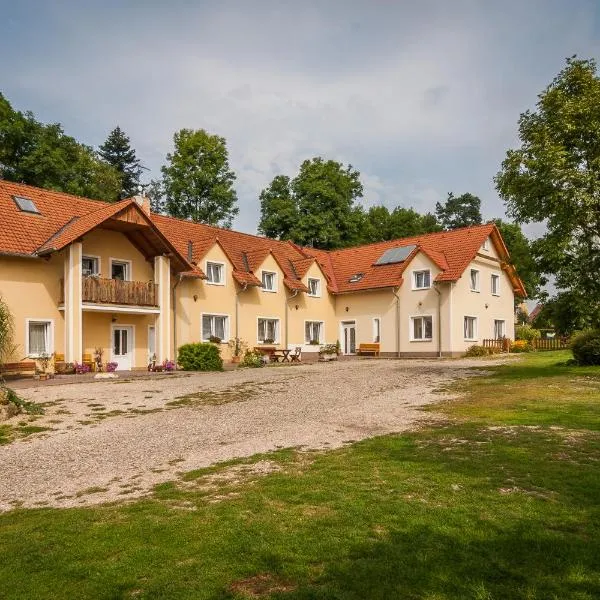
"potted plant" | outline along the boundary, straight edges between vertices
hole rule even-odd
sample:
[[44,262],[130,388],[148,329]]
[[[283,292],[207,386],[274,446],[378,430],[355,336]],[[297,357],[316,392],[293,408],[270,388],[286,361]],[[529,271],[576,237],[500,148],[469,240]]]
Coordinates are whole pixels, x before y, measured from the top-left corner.
[[104,349],[100,347],[96,347],[94,350],[94,355],[95,371],[97,372],[101,372],[103,371],[103,367],[102,358],[104,353]]
[[222,340],[217,336],[211,335],[209,338],[209,342],[215,344],[220,344]]
[[231,352],[232,358],[232,363],[239,363],[247,348],[247,343],[237,337],[232,339],[228,342],[228,346]]
[[53,358],[53,354],[43,353],[37,358],[40,364],[41,371],[39,374],[39,379],[44,380],[48,379],[50,375],[48,372],[48,368]]
[[115,372],[118,367],[118,363],[114,362],[110,362],[106,363],[106,372],[111,373]]
[[309,345],[318,346],[320,343],[318,339],[312,339],[311,341],[310,339]]
[[162,370],[165,372],[174,372],[176,367],[175,362],[168,359],[165,359],[162,364]]
[[265,338],[262,343],[265,345],[273,345],[275,340],[272,338]]
[[331,361],[333,360],[337,360],[338,354],[337,344],[328,344],[323,346],[319,350],[319,360],[323,362]]

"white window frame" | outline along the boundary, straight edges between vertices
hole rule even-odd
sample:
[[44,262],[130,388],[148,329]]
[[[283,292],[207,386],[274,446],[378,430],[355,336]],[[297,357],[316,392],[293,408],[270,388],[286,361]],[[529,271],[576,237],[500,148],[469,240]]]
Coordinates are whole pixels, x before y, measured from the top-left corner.
[[[494,296],[500,296],[501,278],[500,273],[496,272],[490,274],[490,286],[491,294]],[[497,278],[497,289],[495,292],[493,283],[494,282],[494,278]]]
[[[464,315],[463,322],[463,335],[465,341],[476,341],[479,339],[478,335],[478,317],[471,315]],[[466,337],[466,319],[473,319],[473,337]]]
[[133,265],[131,260],[109,257],[109,276],[112,280],[112,269],[113,263],[118,263],[126,265],[126,276],[124,281],[133,281]]
[[50,355],[54,353],[54,319],[38,318],[25,318],[25,353],[28,358],[39,358],[42,354],[33,354],[30,352],[29,341],[29,333],[30,323],[43,323],[48,325],[46,343],[47,341],[47,350],[46,354]]
[[223,343],[228,343],[230,339],[230,316],[229,314],[210,312],[202,312],[200,320],[200,337],[202,342],[208,342],[210,337],[204,339],[203,322],[204,317],[221,317],[225,318],[224,329],[224,338],[220,340]]
[[[412,290],[424,290],[431,289],[432,282],[432,278],[431,269],[418,269],[412,271],[412,277],[411,275],[412,283]],[[417,286],[417,276],[423,273],[429,273],[429,285],[425,286]]]
[[[261,270],[261,282],[263,287],[261,288],[263,292],[277,293],[278,289],[278,276],[277,272],[268,270]],[[264,287],[264,279],[265,274],[272,275],[273,287],[271,288]]]
[[96,263],[96,272],[91,275],[94,276],[99,276],[101,273],[101,260],[100,256],[93,255],[89,254],[83,254],[82,257],[82,264],[81,269],[82,277],[86,277],[83,274],[83,260],[85,259],[94,260]]
[[[471,268],[469,272],[469,281],[470,291],[475,292],[480,292],[480,285],[481,275],[480,270],[475,268]],[[473,287],[473,273],[476,273],[476,287]]]
[[305,345],[310,345],[311,340],[306,338],[306,327],[308,323],[312,324],[317,323],[320,325],[319,332],[320,335],[318,340],[319,344],[325,344],[325,322],[321,320],[316,320],[308,319],[304,321],[304,332],[305,342],[304,340]]
[[[207,278],[205,281],[208,285],[213,285],[224,286],[226,279],[226,266],[225,262],[213,260],[205,260],[205,271]],[[209,263],[211,265],[216,265],[221,267],[221,275],[222,273],[221,281],[217,282],[208,280],[208,276],[209,271],[208,267]]]
[[275,329],[276,333],[276,337],[274,340],[273,344],[279,344],[281,336],[281,320],[279,317],[263,316],[258,316],[256,321],[257,343],[260,344],[264,343],[259,338],[259,324],[260,320],[269,320],[276,321],[276,327]]
[[[309,289],[308,296],[313,297],[321,297],[321,279],[319,278],[313,277],[309,277],[307,282],[307,286]],[[311,293],[311,287],[310,285],[311,281],[317,282],[316,283],[316,291],[315,293]]]
[[486,251],[489,251],[490,246],[489,245],[489,237],[487,237],[484,241],[482,245],[482,249]]
[[381,343],[381,317],[373,317],[372,319],[373,337],[372,335],[373,343]]
[[[429,342],[433,341],[434,337],[434,315],[430,314],[421,314],[417,315],[411,315],[409,318],[409,342]],[[431,337],[415,338],[414,335],[414,321],[418,319],[424,319],[427,318],[431,318]],[[426,329],[423,325],[423,333],[425,334]]]
[[[506,320],[504,319],[494,319],[493,326],[493,339],[501,339],[505,337],[506,337]],[[502,335],[498,337],[496,337],[496,323],[500,322],[503,324],[502,329]]]

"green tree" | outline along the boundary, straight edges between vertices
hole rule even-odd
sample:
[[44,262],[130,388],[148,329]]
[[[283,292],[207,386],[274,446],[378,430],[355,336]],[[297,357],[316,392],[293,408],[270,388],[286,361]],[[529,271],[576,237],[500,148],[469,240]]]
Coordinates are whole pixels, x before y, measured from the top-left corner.
[[115,200],[118,200],[134,196],[139,193],[140,182],[140,178],[143,168],[140,161],[136,156],[135,150],[131,146],[129,138],[119,126],[112,130],[104,144],[99,147],[99,155],[120,174],[121,180],[121,190]]
[[594,324],[600,322],[600,308],[597,303],[590,305],[589,298],[582,296],[576,292],[570,291],[561,291],[546,302],[535,321],[534,326],[540,328],[554,327],[560,335],[570,335],[576,331],[592,328]]
[[279,174],[261,194],[261,219],[259,225],[259,232],[281,239],[290,239],[299,244],[325,249],[339,248],[358,243],[362,240],[365,214],[361,206],[355,203],[364,194],[359,172],[350,165],[345,166],[336,161],[315,157],[302,163],[298,175],[292,180]]
[[452,193],[448,193],[448,197],[444,205],[437,201],[435,213],[438,220],[443,229],[449,230],[467,226],[478,225],[482,223],[481,206],[481,200],[476,196],[469,193],[465,193],[457,197]]
[[12,181],[25,183],[40,187],[108,201],[115,199],[120,187],[120,178],[118,172],[98,157],[91,147],[78,143],[74,138],[65,134],[60,124],[44,124],[37,121],[31,112],[23,113],[14,110],[8,101],[0,93],[0,177]]
[[374,206],[369,209],[366,214],[364,232],[364,243],[390,240],[420,235],[441,230],[434,215],[422,215],[412,208],[396,207],[390,212],[385,206]]
[[292,232],[298,221],[299,216],[298,207],[295,199],[292,194],[291,183],[289,176],[277,175],[272,181],[267,188],[262,191],[260,195],[261,216],[258,229],[261,234],[280,239],[292,239]]
[[600,302],[600,163],[600,82],[595,61],[568,58],[566,66],[539,96],[535,110],[523,113],[519,120],[520,148],[509,150],[495,179],[498,191],[507,204],[508,214],[521,223],[538,222],[546,224],[546,233],[532,245],[543,275],[554,274],[557,288],[571,293],[573,298],[585,299],[588,314],[593,315],[597,326],[598,306]]
[[174,152],[167,155],[167,164],[162,167],[162,180],[161,185],[164,196],[164,210],[170,215],[199,222],[226,227],[231,227],[233,219],[238,213],[237,196],[233,186],[235,175],[229,168],[228,153],[225,139],[216,135],[212,135],[203,130],[182,129],[174,135]]
[[5,300],[0,295],[0,365],[4,363],[13,354],[14,348],[13,342],[14,336],[14,318]]
[[533,254],[531,243],[523,233],[519,225],[515,223],[506,222],[500,219],[495,219],[494,222],[498,228],[506,245],[511,257],[511,262],[516,269],[519,276],[523,282],[529,299],[538,297],[540,290],[541,279],[537,262]]

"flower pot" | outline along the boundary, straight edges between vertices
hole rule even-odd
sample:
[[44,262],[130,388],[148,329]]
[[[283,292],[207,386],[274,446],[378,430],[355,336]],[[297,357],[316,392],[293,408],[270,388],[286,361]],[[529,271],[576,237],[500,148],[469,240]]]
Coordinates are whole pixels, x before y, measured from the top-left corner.
[[231,362],[234,364],[236,364],[240,363],[241,359],[241,356],[234,356],[231,358]]

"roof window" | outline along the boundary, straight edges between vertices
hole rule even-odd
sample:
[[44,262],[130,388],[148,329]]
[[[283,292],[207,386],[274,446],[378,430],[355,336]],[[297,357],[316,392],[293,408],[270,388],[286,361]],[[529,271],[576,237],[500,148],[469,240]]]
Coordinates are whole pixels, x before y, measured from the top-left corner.
[[35,204],[31,199],[19,196],[13,196],[13,199],[20,211],[30,213],[36,214],[40,214],[40,212]]
[[357,273],[353,275],[352,275],[348,281],[350,282],[348,283],[356,283],[361,281],[364,276],[364,273]]
[[377,260],[374,264],[377,265],[382,265],[399,263],[405,261],[408,257],[414,250],[417,246],[413,244],[413,245],[402,246],[402,247],[391,248],[385,251]]

